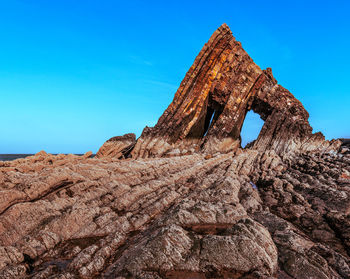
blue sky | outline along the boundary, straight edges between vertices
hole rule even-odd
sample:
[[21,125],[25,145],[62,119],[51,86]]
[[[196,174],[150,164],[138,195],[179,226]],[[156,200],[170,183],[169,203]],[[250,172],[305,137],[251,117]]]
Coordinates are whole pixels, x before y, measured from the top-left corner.
[[153,126],[171,101],[179,84],[201,48],[215,30],[224,22],[228,24],[237,40],[241,41],[244,48],[261,68],[271,67],[277,80],[301,101],[310,114],[310,122],[315,131],[322,131],[327,138],[350,137],[350,53],[350,1],[141,1],[35,0],[0,0],[0,95],[1,99],[0,116],[2,125],[0,133],[0,153],[33,153],[43,150],[53,153],[81,153],[91,150],[95,153],[107,138],[133,131],[138,136],[146,125]]

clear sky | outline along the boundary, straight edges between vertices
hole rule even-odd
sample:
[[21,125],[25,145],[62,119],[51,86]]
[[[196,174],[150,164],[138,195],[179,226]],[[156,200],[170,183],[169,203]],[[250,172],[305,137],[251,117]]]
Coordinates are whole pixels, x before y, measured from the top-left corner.
[[53,153],[81,153],[91,150],[95,152],[110,137],[133,131],[138,137],[146,125],[153,126],[171,101],[179,84],[201,48],[215,30],[224,22],[228,24],[237,40],[241,41],[244,48],[261,68],[271,67],[277,80],[301,101],[310,114],[310,121],[315,131],[322,131],[327,139],[350,136],[350,1],[196,1],[139,1],[39,0],[0,0],[0,94],[1,98],[0,115],[1,122],[0,141],[0,153],[33,153],[43,150]]

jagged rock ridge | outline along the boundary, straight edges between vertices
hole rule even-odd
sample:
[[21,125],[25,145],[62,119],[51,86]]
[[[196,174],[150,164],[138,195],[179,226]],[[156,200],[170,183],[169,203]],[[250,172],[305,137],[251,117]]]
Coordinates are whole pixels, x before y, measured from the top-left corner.
[[[173,101],[153,128],[146,128],[138,140],[131,134],[110,139],[101,148],[96,158],[90,158],[91,152],[83,156],[65,155],[52,155],[41,152],[33,156],[9,162],[0,162],[0,278],[90,278],[147,279],[262,278],[298,279],[309,278],[350,278],[350,155],[347,140],[326,142],[321,134],[313,135],[308,120],[308,114],[299,101],[277,83],[269,69],[262,71],[253,62],[234,38],[227,26],[223,25],[214,33],[197,58],[181,84]],[[251,148],[241,149],[239,134],[246,113],[250,108],[259,113],[266,122],[259,136]]]
[[240,133],[247,111],[252,110],[259,114],[265,123],[258,138],[253,147],[259,150],[273,149],[279,154],[304,150],[325,149],[330,143],[325,141],[321,133],[313,135],[308,120],[309,115],[300,102],[287,90],[278,84],[272,73],[271,69],[261,70],[243,49],[240,42],[236,41],[227,25],[223,24],[211,37],[199,54],[190,68],[176,93],[173,101],[162,115],[154,128],[145,128],[132,153],[133,158],[168,156],[190,154],[200,151],[207,153],[226,152],[237,150],[240,146]]

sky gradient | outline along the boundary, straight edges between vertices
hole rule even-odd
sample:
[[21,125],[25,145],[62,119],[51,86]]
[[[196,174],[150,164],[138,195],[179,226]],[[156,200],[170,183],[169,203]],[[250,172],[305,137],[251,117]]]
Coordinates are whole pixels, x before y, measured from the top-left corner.
[[[310,122],[315,132],[322,131],[327,139],[343,137],[350,137],[350,54],[350,1],[126,1],[20,0],[0,0],[0,95],[1,99],[0,116],[2,125],[0,133],[0,153],[35,153],[42,150],[52,153],[83,153],[90,150],[94,152],[110,137],[132,132],[139,136],[146,125],[154,126],[160,116],[172,100],[178,86],[201,49],[215,30],[224,22],[228,24],[237,40],[261,68],[272,67],[275,78],[301,101],[310,114]],[[256,126],[252,118],[244,126]]]

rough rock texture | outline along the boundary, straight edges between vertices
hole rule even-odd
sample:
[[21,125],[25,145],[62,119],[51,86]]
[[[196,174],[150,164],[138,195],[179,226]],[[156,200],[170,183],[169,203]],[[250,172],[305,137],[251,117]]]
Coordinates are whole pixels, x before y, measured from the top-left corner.
[[[214,34],[199,55],[181,85],[173,101],[154,128],[146,128],[134,147],[134,136],[120,137],[103,148],[97,158],[90,158],[91,152],[83,156],[67,155],[52,155],[40,152],[34,156],[9,162],[0,162],[0,278],[75,278],[166,279],[243,278],[318,279],[350,278],[350,156],[347,141],[326,142],[321,134],[312,134],[307,112],[291,94],[276,83],[269,70],[261,71],[233,38],[227,26],[223,25]],[[241,149],[239,134],[246,113],[250,108],[261,114],[265,124],[258,138],[249,148]],[[215,111],[212,122],[208,121],[209,110]]]
[[131,133],[121,136],[117,136],[110,139],[105,142],[101,147],[96,154],[97,159],[98,158],[105,157],[111,157],[115,158],[122,159],[126,158],[132,149],[135,145],[136,141],[136,135],[132,133]]
[[350,139],[340,139],[341,143],[342,141],[341,148],[341,153],[346,154],[350,154]]
[[328,147],[333,148],[339,148],[340,142],[331,143],[326,141],[321,133],[312,134],[312,129],[308,121],[309,115],[300,102],[287,90],[278,84],[272,73],[272,69],[261,70],[243,49],[240,42],[236,41],[227,25],[225,23],[214,33],[198,55],[182,82],[176,93],[173,101],[161,117],[154,128],[146,127],[132,152],[133,158],[182,155],[195,153],[200,150],[207,153],[226,152],[237,150],[240,146],[240,133],[247,111],[252,110],[259,114],[265,123],[258,138],[254,144],[254,148],[260,150],[273,149],[279,154],[324,149]]

